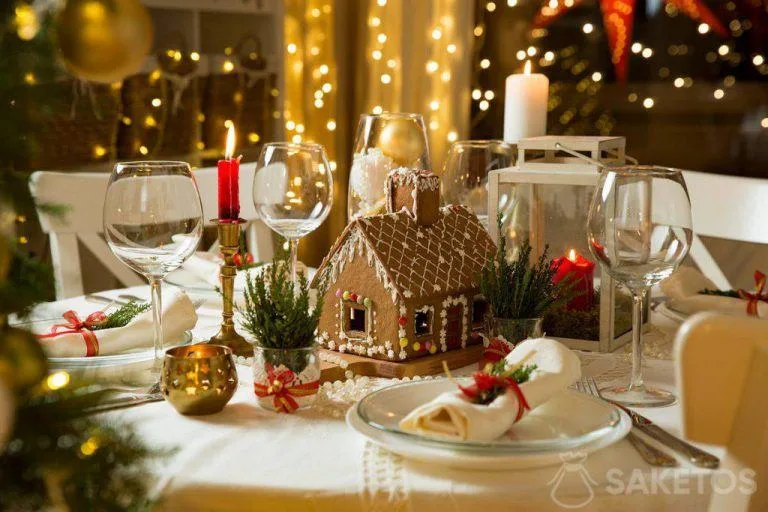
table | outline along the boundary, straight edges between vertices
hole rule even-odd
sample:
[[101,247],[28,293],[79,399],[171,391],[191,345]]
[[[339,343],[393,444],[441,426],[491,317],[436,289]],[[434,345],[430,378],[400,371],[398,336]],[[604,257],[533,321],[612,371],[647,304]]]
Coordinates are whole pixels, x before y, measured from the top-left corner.
[[[704,510],[709,500],[711,472],[683,464],[676,470],[661,470],[648,466],[625,440],[589,456],[582,466],[565,468],[551,467],[523,471],[497,472],[463,471],[410,462],[374,446],[346,426],[342,417],[349,405],[375,387],[385,384],[382,379],[364,379],[323,385],[317,407],[291,415],[280,415],[258,408],[253,394],[250,368],[238,365],[240,387],[228,406],[219,415],[184,417],[163,401],[109,414],[114,418],[134,423],[142,437],[153,446],[179,448],[176,453],[152,467],[156,482],[153,492],[160,510],[328,510],[340,512],[362,510],[432,511],[495,510],[561,510],[561,504],[584,505],[582,510]],[[606,381],[628,372],[628,358],[622,355],[581,354],[584,373]],[[193,333],[196,340],[205,340],[216,332],[220,318],[220,299],[212,295],[198,311],[199,321]],[[76,298],[37,306],[34,318],[55,318],[69,308],[85,314],[101,306]],[[645,380],[662,387],[675,388],[672,361],[648,360]],[[679,407],[675,405],[666,408],[639,410],[667,430],[680,435]],[[110,296],[126,293],[149,297],[148,287],[138,287],[101,293]],[[668,319],[653,319],[655,325],[667,335],[677,327]],[[701,446],[721,457],[722,447]]]

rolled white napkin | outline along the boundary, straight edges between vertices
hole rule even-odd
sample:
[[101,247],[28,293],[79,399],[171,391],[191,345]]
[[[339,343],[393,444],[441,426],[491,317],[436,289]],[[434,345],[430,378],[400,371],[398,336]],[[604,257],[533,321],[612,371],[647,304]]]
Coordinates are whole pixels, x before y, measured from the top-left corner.
[[[188,260],[183,263],[182,267],[198,276],[212,286],[220,287],[220,266],[223,261],[220,256],[213,253],[203,252],[197,252],[191,256]],[[272,264],[267,263],[263,265],[245,270],[238,270],[235,277],[234,288],[237,290],[245,290],[247,277],[249,274],[255,278],[260,277],[265,270]],[[307,267],[302,262],[298,262],[298,270],[306,275],[307,279],[311,280],[312,276]]]
[[182,264],[182,268],[192,273],[212,286],[220,286],[219,274],[220,270],[220,266],[223,262],[222,258],[218,255],[210,252],[206,252],[198,251],[191,256]]
[[[154,334],[153,315],[151,309],[138,315],[124,327],[91,331],[96,338],[95,351],[92,355],[113,355],[144,347],[151,347]],[[163,294],[162,321],[165,340],[179,340],[184,332],[193,329],[198,319],[193,303],[186,294],[176,289]],[[38,338],[48,357],[85,357],[89,355],[89,341],[85,338],[90,334],[83,332],[70,332],[47,338]],[[94,347],[91,343],[90,351],[94,352]]]
[[[709,311],[738,316],[748,316],[746,300],[739,298],[699,294],[701,290],[708,289],[712,290],[717,289],[716,285],[698,270],[692,267],[680,267],[678,271],[660,283],[660,288],[662,292],[668,299],[669,308],[684,314],[691,315],[700,312]],[[760,302],[758,306],[759,316],[764,319],[768,313],[768,303]]]
[[[400,423],[401,429],[430,437],[440,437],[461,440],[490,441],[502,436],[515,422],[520,420],[528,411],[519,411],[522,406],[516,394],[510,389],[489,404],[483,405],[472,403],[458,390],[444,393],[408,414]],[[519,386],[530,411],[566,389],[581,377],[580,360],[572,351],[557,341],[546,338],[527,339],[517,345],[505,358],[507,369],[525,365],[537,365],[528,380]]]

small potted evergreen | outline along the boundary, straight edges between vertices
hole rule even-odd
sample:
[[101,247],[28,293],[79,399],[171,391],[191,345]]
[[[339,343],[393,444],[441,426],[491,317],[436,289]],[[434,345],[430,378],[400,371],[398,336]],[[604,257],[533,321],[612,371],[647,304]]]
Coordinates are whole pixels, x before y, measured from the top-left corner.
[[253,368],[255,392],[262,407],[279,412],[291,413],[298,409],[308,407],[314,403],[319,386],[320,368],[316,342],[316,331],[323,301],[323,292],[319,292],[316,306],[311,309],[309,283],[302,272],[295,288],[286,266],[280,262],[274,262],[259,276],[247,275],[244,304],[239,310],[242,316],[242,327],[251,336],[250,342],[254,344],[254,355]]
[[[520,245],[517,257],[509,262],[506,256],[506,240],[502,234],[497,252],[490,259],[479,275],[479,284],[481,292],[490,306],[490,310],[486,318],[486,328],[490,337],[502,336],[509,343],[516,343],[525,339],[541,336],[543,317],[551,308],[567,300],[570,285],[554,284],[552,280],[557,268],[548,257],[548,246],[536,261],[530,262],[532,248],[528,240],[524,240]],[[499,232],[503,233],[499,219]]]

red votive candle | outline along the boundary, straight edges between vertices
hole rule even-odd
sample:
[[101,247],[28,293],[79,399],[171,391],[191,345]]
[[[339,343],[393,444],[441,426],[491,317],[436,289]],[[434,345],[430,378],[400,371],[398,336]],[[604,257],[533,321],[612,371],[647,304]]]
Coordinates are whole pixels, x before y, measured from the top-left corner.
[[218,171],[218,214],[219,220],[238,220],[240,208],[239,201],[239,165],[240,157],[233,159],[235,136],[234,126],[230,124],[228,132],[224,160],[219,160],[217,165]]
[[572,282],[570,292],[572,296],[567,305],[567,310],[587,310],[591,308],[593,304],[594,292],[594,270],[595,264],[591,261],[585,258],[572,249],[567,256],[556,258],[552,261],[552,267],[557,269],[552,281],[556,284],[565,279],[566,286]]

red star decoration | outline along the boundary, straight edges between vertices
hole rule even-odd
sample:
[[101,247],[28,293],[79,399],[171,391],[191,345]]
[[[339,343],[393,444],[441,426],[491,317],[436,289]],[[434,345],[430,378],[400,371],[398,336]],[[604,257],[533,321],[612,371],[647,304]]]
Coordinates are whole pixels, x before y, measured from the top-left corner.
[[[635,9],[635,0],[600,0],[603,22],[607,37],[612,61],[618,81],[626,82],[628,75],[629,54],[633,29]],[[722,37],[727,37],[728,33],[725,27],[705,4],[702,0],[664,0],[666,4],[674,6],[681,12],[699,23],[706,23],[716,33]],[[548,0],[538,12],[533,21],[533,28],[544,28],[560,17],[581,4],[583,0]]]

